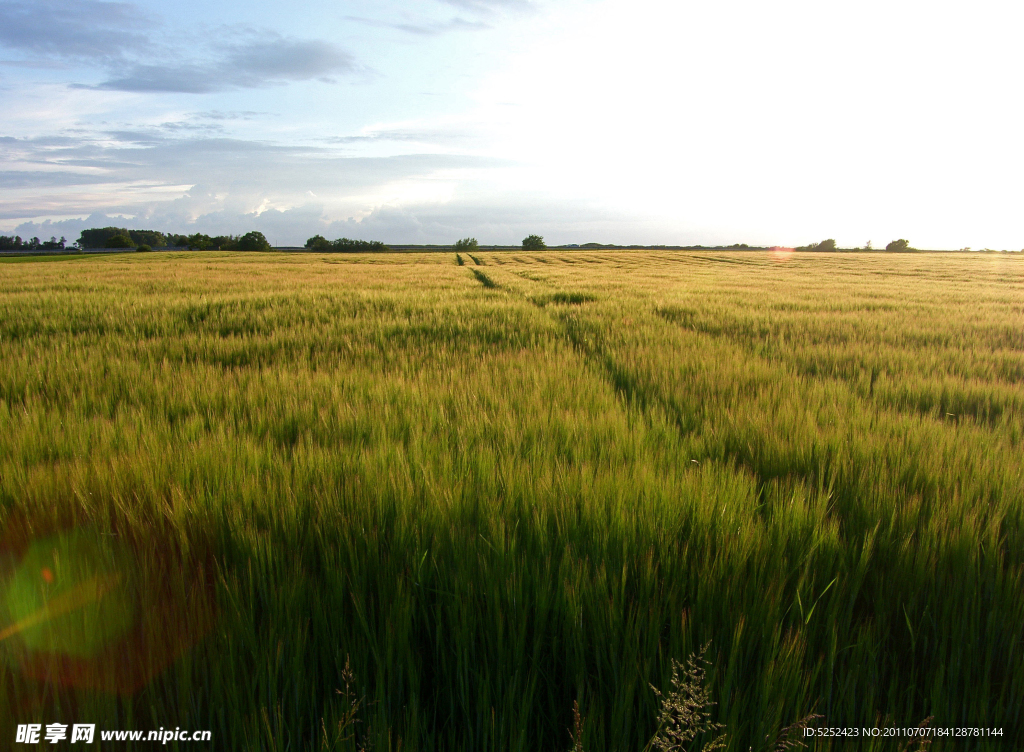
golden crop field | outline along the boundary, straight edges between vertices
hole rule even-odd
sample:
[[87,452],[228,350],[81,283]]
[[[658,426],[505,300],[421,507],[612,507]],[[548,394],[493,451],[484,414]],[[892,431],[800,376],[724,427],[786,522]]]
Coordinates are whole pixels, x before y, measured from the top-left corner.
[[[354,255],[167,253],[0,261],[0,736],[33,719],[104,721],[109,728],[209,728],[217,750],[635,750],[668,748],[662,712],[674,665],[705,646],[709,716],[730,751],[774,750],[781,729],[813,714],[821,727],[1001,728],[1003,737],[937,738],[931,749],[1005,749],[1024,738],[1024,260],[1007,254],[813,254],[551,251]],[[859,740],[856,749],[902,749],[907,740]],[[816,739],[814,749],[849,749],[850,741]]]

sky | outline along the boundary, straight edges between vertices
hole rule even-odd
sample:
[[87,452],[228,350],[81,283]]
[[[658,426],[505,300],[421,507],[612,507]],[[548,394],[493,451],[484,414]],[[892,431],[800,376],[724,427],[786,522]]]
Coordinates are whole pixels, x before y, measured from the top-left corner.
[[881,246],[899,237],[920,248],[1021,249],[1024,244],[1024,63],[1019,43],[1024,3],[903,2],[572,0],[313,0],[299,4],[245,0],[101,2],[96,0],[0,0],[0,233],[75,239],[83,228],[112,225],[183,233],[236,234],[259,229],[274,245],[300,245],[314,234],[401,243],[449,243],[471,235],[484,244],[511,244],[537,233],[551,243],[802,245],[833,237],[841,247]]

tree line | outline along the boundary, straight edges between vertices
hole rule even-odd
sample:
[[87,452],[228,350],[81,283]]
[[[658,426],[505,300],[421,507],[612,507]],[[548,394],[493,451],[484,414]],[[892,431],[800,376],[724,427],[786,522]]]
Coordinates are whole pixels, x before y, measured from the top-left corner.
[[320,235],[315,235],[307,240],[304,247],[312,251],[321,252],[387,252],[391,250],[387,245],[379,241],[369,241],[341,238],[331,241]]
[[[249,251],[266,251],[272,248],[262,232],[254,231],[241,235],[224,235],[212,236],[202,233],[184,234],[168,233],[152,230],[140,230],[111,227],[83,229],[74,247],[85,250],[98,249],[136,249],[140,251],[148,251],[154,248],[179,248],[193,250]],[[340,238],[330,242],[320,234],[308,239],[305,245],[307,249],[323,252],[386,252],[392,249],[381,241],[369,241]],[[37,237],[25,241],[19,236],[0,236],[0,251],[62,250],[66,248],[66,238],[42,241]]]
[[[83,229],[75,246],[81,249],[132,248],[145,252],[155,247],[169,247],[193,250],[248,251],[267,251],[272,248],[264,235],[256,230],[242,235],[225,235],[211,236],[203,233],[181,234],[113,227]],[[382,242],[349,239],[344,237],[331,241],[319,234],[307,239],[304,248],[318,252],[389,252],[391,248]],[[66,248],[66,239],[53,237],[48,241],[42,241],[37,237],[25,240],[18,236],[0,236],[0,251],[38,251],[61,250]],[[830,238],[819,242],[797,247],[796,251],[823,252],[837,252],[843,250],[874,250],[869,240],[864,248],[838,249],[835,240]],[[542,236],[528,235],[522,242],[523,249],[533,251],[547,248]],[[896,239],[884,246],[887,252],[915,252],[906,239]],[[458,240],[452,245],[455,251],[472,251],[478,248],[477,239],[471,237]],[[642,246],[615,246],[596,243],[586,243],[575,248],[629,248]],[[719,246],[713,248],[747,249],[746,243],[732,246]],[[702,246],[689,246],[685,248],[702,248]]]
[[[215,250],[266,251],[272,248],[262,232],[254,231],[241,235],[228,235],[212,236],[201,233],[187,235],[161,232],[153,230],[138,230],[114,227],[85,229],[74,246],[82,250],[96,249],[136,249],[140,251],[148,251],[155,247],[169,247],[196,250]],[[66,248],[66,238],[62,237],[58,240],[54,237],[47,241],[42,241],[37,237],[25,241],[19,236],[0,236],[0,251],[62,250]]]
[[[864,248],[838,249],[835,240],[830,238],[817,243],[796,247],[795,251],[824,252],[837,252],[842,250],[859,251],[873,251],[872,243],[869,239]],[[885,246],[885,252],[892,252],[901,253],[908,252],[915,252],[918,250],[910,246],[909,241],[905,239],[898,239],[892,241]]]
[[240,235],[227,235],[211,236],[203,233],[183,234],[167,233],[151,230],[131,230],[126,228],[107,227],[83,230],[77,244],[82,249],[111,248],[135,248],[141,250],[150,250],[154,247],[167,247],[186,248],[192,250],[270,250],[270,244],[262,233],[255,231]]
[[41,241],[37,236],[27,240],[23,240],[20,236],[0,236],[0,251],[24,251],[47,250],[59,250],[65,248],[66,239],[62,236],[58,241],[56,237],[51,237],[50,241]]
[[[525,250],[539,250],[546,249],[547,247],[542,236],[532,234],[523,239],[521,247]],[[478,249],[479,245],[477,239],[472,237],[468,237],[457,241],[453,245],[453,250],[458,251],[473,251]]]

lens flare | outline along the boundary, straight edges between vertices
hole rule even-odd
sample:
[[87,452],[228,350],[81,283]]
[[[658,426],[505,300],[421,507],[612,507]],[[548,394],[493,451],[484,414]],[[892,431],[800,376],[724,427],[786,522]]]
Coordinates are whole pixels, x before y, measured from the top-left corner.
[[45,536],[33,535],[29,520],[9,521],[0,545],[0,659],[27,677],[37,680],[43,696],[52,684],[127,694],[138,692],[208,633],[216,619],[211,556],[201,554],[202,547],[192,542],[187,555],[171,536],[163,537],[151,532],[143,539],[127,538],[89,528],[71,528]]
[[124,557],[117,547],[86,530],[71,530],[33,543],[25,553],[20,564],[7,584],[4,600],[8,617],[15,624],[2,632],[20,635],[23,645],[30,650],[81,657],[94,656],[106,646],[124,636],[132,624],[134,608],[122,577]]
[[[23,618],[15,624],[0,632],[0,642],[40,625],[53,622],[57,618],[80,609],[97,601],[120,582],[120,575],[105,579],[95,577],[76,585],[69,590],[48,600],[43,607]],[[52,573],[46,582],[52,582]],[[44,578],[49,570],[44,569]]]

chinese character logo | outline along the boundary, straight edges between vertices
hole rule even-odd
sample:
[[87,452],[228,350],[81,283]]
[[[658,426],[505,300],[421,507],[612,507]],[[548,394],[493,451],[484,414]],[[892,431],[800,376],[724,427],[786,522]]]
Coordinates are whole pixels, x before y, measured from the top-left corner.
[[72,732],[71,743],[75,743],[81,741],[89,744],[93,743],[95,730],[95,724],[74,724]]
[[41,724],[21,724],[17,726],[16,743],[33,744],[37,744],[40,739]]
[[55,744],[66,739],[68,726],[65,724],[53,723],[46,726],[45,740],[51,744]]

